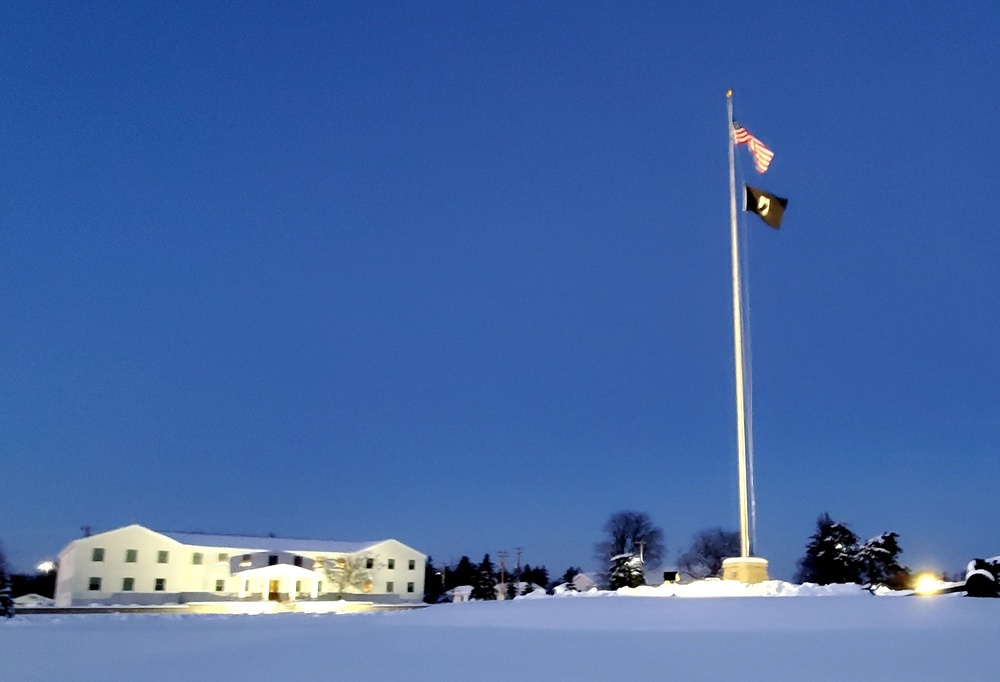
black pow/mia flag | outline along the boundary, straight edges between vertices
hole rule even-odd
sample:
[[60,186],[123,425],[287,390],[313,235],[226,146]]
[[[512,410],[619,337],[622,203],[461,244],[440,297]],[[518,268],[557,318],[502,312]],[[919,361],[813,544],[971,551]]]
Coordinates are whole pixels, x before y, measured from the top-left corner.
[[745,184],[745,210],[757,214],[769,226],[776,229],[780,226],[788,200]]

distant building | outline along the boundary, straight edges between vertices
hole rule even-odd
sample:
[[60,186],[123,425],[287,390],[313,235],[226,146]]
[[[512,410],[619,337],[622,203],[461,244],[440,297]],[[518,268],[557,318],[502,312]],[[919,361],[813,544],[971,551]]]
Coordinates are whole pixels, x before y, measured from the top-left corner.
[[[155,605],[236,601],[312,602],[348,599],[384,603],[421,603],[423,596],[426,555],[393,539],[370,542],[352,542],[153,531],[140,525],[133,525],[73,540],[60,554],[55,599],[56,607],[88,605]],[[361,587],[347,587],[343,592],[331,582],[324,569],[325,562],[347,562],[352,559],[364,561],[368,579]]]
[[33,593],[30,593],[14,598],[15,607],[20,608],[50,607],[54,605],[54,599]]
[[452,603],[463,603],[471,601],[471,595],[473,590],[473,586],[467,585],[457,586],[449,590],[445,593]]
[[561,594],[568,591],[582,592],[586,592],[594,589],[598,589],[598,584],[592,577],[584,573],[577,573],[572,580],[572,588],[570,588],[569,583],[563,583],[555,587],[553,591],[557,594]]

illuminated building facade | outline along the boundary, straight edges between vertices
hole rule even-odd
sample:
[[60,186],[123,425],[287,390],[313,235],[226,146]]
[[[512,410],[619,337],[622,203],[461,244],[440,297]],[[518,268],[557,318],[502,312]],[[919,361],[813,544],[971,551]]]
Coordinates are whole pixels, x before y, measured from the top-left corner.
[[[92,605],[161,605],[218,602],[279,602],[285,604],[348,600],[390,604],[420,603],[423,597],[426,555],[393,539],[370,542],[352,542],[154,531],[139,525],[133,525],[73,540],[60,554],[55,599],[57,607]],[[326,570],[332,565],[341,568],[340,574]],[[349,579],[343,578],[346,566]]]

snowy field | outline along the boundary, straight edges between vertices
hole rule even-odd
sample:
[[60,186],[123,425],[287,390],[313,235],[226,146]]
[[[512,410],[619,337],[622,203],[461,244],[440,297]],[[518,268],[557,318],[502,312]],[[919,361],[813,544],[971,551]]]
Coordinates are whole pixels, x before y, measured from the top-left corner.
[[454,681],[487,680],[612,680],[633,677],[652,680],[1000,680],[1000,601],[952,596],[928,597],[873,596],[856,590],[832,596],[665,598],[631,595],[545,597],[436,606],[420,610],[342,615],[196,616],[190,615],[23,615],[0,624],[0,680],[245,680],[348,679]]

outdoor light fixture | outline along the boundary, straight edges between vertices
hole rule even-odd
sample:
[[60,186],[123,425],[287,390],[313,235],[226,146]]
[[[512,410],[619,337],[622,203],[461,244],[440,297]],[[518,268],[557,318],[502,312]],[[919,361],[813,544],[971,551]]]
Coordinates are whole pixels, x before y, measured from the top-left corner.
[[54,562],[49,560],[47,560],[40,563],[36,568],[36,570],[42,573],[49,573],[55,570],[56,566]]
[[916,594],[923,595],[931,595],[939,593],[943,585],[940,579],[933,574],[927,573],[918,575],[914,590]]

